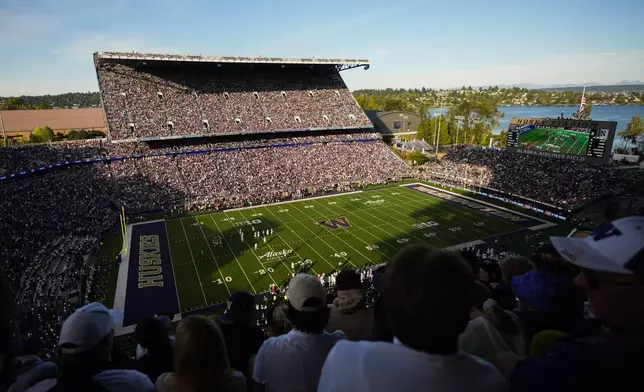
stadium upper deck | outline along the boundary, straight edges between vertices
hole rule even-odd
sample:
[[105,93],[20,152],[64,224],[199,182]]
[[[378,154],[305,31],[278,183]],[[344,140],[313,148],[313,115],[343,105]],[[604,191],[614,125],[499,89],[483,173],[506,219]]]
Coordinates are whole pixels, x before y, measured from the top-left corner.
[[372,125],[347,88],[339,73],[342,70],[363,66],[366,70],[370,64],[368,60],[328,59],[300,59],[188,56],[132,53],[98,52],[93,55],[110,135],[113,140],[126,139],[145,140],[227,134],[262,133],[340,129],[371,129]]

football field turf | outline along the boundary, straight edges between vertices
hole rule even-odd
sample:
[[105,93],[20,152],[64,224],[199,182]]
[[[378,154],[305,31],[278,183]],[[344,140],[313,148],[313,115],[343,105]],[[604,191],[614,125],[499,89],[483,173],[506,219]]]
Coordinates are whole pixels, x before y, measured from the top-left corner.
[[[439,248],[460,247],[467,243],[544,224],[541,220],[421,184],[399,186],[341,194],[180,218],[132,225],[129,275],[118,279],[127,281],[127,299],[124,285],[117,289],[116,297],[123,296],[121,303],[129,323],[133,323],[138,313],[168,309],[176,313],[186,314],[224,302],[233,291],[244,290],[256,294],[267,292],[272,284],[283,285],[293,273],[304,269],[313,274],[327,273],[347,267],[355,268],[390,261],[402,248],[414,243],[427,243]],[[160,245],[157,249],[163,261],[155,274],[164,269],[161,287],[149,286],[141,266],[150,264],[141,261],[146,248],[137,238],[147,239],[158,235]],[[172,306],[165,307],[164,302],[175,303],[175,311]]]
[[572,130],[536,128],[520,136],[520,142],[521,148],[528,149],[534,149],[557,153],[573,155],[585,155],[589,140],[589,136],[587,133],[571,131]]

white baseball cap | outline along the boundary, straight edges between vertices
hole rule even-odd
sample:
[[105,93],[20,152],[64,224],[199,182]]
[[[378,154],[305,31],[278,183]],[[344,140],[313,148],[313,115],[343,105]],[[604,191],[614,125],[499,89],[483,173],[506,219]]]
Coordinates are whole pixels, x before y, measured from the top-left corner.
[[[292,307],[301,312],[312,312],[316,311],[325,305],[326,301],[326,292],[321,282],[315,276],[306,274],[298,274],[290,281],[289,286],[286,292],[286,295]],[[316,298],[321,300],[321,304],[318,306],[304,306],[304,302],[311,298]]]
[[623,274],[636,274],[644,276],[644,217],[635,216],[620,219],[601,226],[586,238],[550,237],[551,241],[554,247],[565,260],[580,267],[595,270]]
[[121,311],[113,309],[108,309],[103,305],[97,302],[93,302],[78,309],[65,320],[62,326],[59,341],[59,345],[63,350],[63,352],[72,354],[86,351],[94,347],[102,340],[118,325],[122,322],[123,315]]

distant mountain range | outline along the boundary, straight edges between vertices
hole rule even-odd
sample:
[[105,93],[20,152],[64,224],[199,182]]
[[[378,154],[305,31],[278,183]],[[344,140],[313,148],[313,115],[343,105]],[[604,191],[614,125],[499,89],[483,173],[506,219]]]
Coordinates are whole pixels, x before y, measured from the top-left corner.
[[603,85],[591,82],[584,84],[566,84],[544,85],[525,83],[513,85],[499,85],[500,88],[511,88],[515,87],[549,91],[576,91],[581,92],[585,86],[587,92],[600,92],[611,93],[627,91],[644,91],[644,82],[638,80],[636,81],[623,81],[610,85]]

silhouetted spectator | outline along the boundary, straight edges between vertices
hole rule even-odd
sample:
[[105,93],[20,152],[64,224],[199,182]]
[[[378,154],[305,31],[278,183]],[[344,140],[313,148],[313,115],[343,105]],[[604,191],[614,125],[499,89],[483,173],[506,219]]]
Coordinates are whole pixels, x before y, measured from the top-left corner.
[[527,350],[527,340],[520,319],[513,312],[503,310],[491,297],[491,292],[482,282],[476,281],[473,291],[473,305],[470,314],[470,320],[465,330],[459,337],[459,346],[463,351],[491,362],[501,352],[511,351],[518,355],[525,355]]
[[497,263],[493,262],[486,263],[482,263],[477,273],[477,279],[482,282],[492,290],[501,283],[501,272]]
[[154,386],[146,375],[135,370],[128,370],[112,369],[110,362],[115,326],[122,315],[117,310],[109,310],[100,303],[91,303],[78,309],[65,320],[61,329],[59,341],[62,356],[58,362],[59,376],[55,379],[48,379],[36,384],[28,390],[32,392],[49,391],[110,391],[114,392],[135,391],[154,391]]
[[518,275],[522,275],[530,271],[535,269],[535,265],[528,258],[521,256],[509,256],[499,261],[498,265],[501,273],[501,283],[492,290],[492,298],[503,308],[507,310],[514,310],[518,305],[516,298],[510,286],[510,282],[513,277]]
[[242,373],[233,370],[230,365],[223,336],[216,322],[200,316],[190,316],[179,323],[176,334],[174,354],[175,361],[173,373],[165,373],[157,378],[156,387],[158,392],[194,392],[211,391],[246,392],[246,382]]
[[12,330],[11,321],[14,315],[13,308],[14,299],[13,299],[6,281],[2,275],[0,275],[0,390],[6,390],[15,380],[15,375],[12,370],[11,363],[15,354],[12,345]]
[[136,361],[136,369],[147,375],[153,383],[162,374],[173,370],[174,359],[172,342],[169,336],[167,327],[162,320],[156,317],[150,317],[138,323],[135,330],[135,338],[137,342],[144,350],[144,354]]
[[416,245],[403,250],[387,267],[387,276],[384,294],[387,316],[395,336],[394,344],[381,342],[339,342],[330,353],[325,364],[317,391],[415,391],[419,390],[440,391],[501,391],[507,388],[501,374],[488,362],[458,351],[458,337],[467,325],[472,304],[473,274],[466,262],[456,253],[436,250],[424,245]]
[[263,386],[266,391],[296,391],[309,392],[316,391],[322,367],[328,353],[336,342],[344,338],[344,334],[340,331],[329,333],[324,332],[324,328],[327,324],[329,317],[329,308],[325,305],[326,294],[323,286],[315,276],[304,274],[298,274],[290,281],[286,294],[288,301],[288,315],[293,327],[287,334],[267,339],[263,344],[258,353],[255,361],[254,376],[255,381]]
[[57,372],[57,368],[55,364],[51,362],[43,360],[39,357],[42,345],[39,338],[32,336],[23,340],[20,344],[17,357],[11,362],[11,366],[16,379],[7,392],[20,392],[25,390],[43,380],[56,377]]
[[567,276],[554,276],[545,271],[533,270],[523,275],[515,276],[511,281],[511,287],[519,302],[516,313],[523,323],[529,340],[537,333],[544,330],[551,330],[570,331],[583,317],[583,299],[579,297],[579,291],[574,287],[571,279]]
[[288,310],[288,306],[285,304],[280,304],[270,308],[266,311],[267,329],[267,335],[270,337],[274,337],[286,334],[293,328],[291,323],[287,316]]
[[220,327],[225,340],[230,364],[234,369],[239,371],[246,377],[248,386],[252,386],[252,379],[251,362],[261,346],[265,339],[263,331],[255,325],[251,324],[255,309],[255,302],[254,298],[250,293],[243,291],[239,291],[232,294],[228,299],[226,312],[221,318]]
[[337,293],[337,297],[331,306],[329,321],[325,329],[330,332],[337,330],[341,330],[349,340],[359,340],[371,332],[374,321],[373,309],[366,307],[366,300],[360,276],[355,270],[343,270],[336,276]]
[[370,341],[374,341],[393,342],[393,334],[386,316],[384,294],[380,293],[377,298],[374,305],[374,321],[371,332],[363,338],[363,340]]
[[510,376],[512,389],[518,391],[552,392],[565,391],[628,391],[641,389],[641,370],[644,363],[644,217],[631,217],[618,220],[597,229],[594,234],[586,238],[551,238],[553,245],[567,261],[582,269],[574,282],[584,289],[592,306],[593,314],[604,326],[598,334],[586,336],[568,336],[551,345],[544,356],[531,357],[519,363]]

